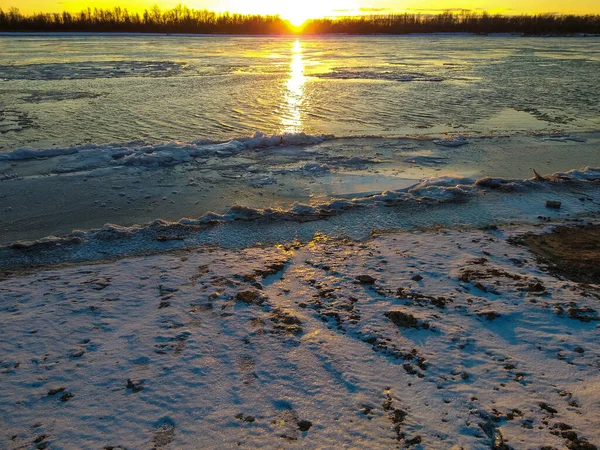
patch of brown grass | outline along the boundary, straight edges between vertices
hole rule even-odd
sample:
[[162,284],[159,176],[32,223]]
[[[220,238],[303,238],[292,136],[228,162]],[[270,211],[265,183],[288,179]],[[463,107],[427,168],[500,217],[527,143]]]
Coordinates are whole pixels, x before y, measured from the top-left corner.
[[550,272],[556,275],[579,283],[600,284],[600,224],[582,226],[563,226],[555,228],[552,232],[543,234],[526,234],[513,241],[518,244],[525,245],[535,254],[540,262],[547,267]]

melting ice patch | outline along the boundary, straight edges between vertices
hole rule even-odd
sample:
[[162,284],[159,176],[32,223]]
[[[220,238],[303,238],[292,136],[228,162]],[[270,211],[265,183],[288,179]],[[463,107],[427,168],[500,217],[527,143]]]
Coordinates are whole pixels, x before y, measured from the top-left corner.
[[16,111],[8,110],[0,110],[0,134],[7,133],[11,131],[20,131],[24,129],[29,128],[33,126],[33,122],[29,116],[25,113]]
[[91,62],[56,63],[17,65],[0,65],[0,79],[9,80],[63,80],[109,78],[134,77],[167,77],[180,74],[186,68],[186,64],[169,61],[103,61]]
[[316,77],[323,78],[350,80],[354,79],[359,80],[380,80],[385,81],[408,82],[416,81],[427,82],[441,82],[445,80],[443,78],[422,73],[408,72],[410,73],[399,73],[391,71],[354,71],[341,69],[330,72],[313,75]]
[[320,159],[326,162],[310,162],[290,168],[285,168],[277,170],[276,173],[286,174],[289,173],[294,173],[308,175],[322,175],[330,173],[336,169],[334,168],[342,168],[352,170],[363,170],[371,165],[380,163],[383,161],[377,159],[342,156],[328,156]]
[[72,92],[50,91],[45,92],[43,91],[32,91],[28,95],[22,99],[28,103],[58,102],[63,101],[71,100],[94,99],[100,97],[105,94],[90,92],[80,91]]
[[405,163],[418,165],[423,166],[436,166],[448,164],[448,158],[433,156],[427,156],[419,155],[417,156],[408,157],[403,160]]

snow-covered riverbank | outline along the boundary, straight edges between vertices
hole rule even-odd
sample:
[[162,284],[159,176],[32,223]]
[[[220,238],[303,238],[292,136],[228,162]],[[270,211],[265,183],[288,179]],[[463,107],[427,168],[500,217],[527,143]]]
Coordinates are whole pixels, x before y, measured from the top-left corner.
[[509,243],[510,238],[528,232],[543,233],[549,226],[516,226],[497,229],[452,228],[381,234],[360,242],[317,235],[311,242],[233,250],[210,247],[99,264],[50,269],[15,275],[0,282],[1,309],[0,374],[1,448],[390,448],[399,447],[428,448],[592,448],[600,442],[600,344],[598,340],[598,285],[562,280],[542,270],[529,248]]

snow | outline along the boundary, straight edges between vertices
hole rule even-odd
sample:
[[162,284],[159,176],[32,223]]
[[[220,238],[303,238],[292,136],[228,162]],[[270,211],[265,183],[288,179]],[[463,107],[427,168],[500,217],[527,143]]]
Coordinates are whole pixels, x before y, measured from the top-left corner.
[[15,150],[12,152],[0,154],[0,161],[13,161],[53,157],[57,156],[74,154],[79,152],[78,148],[72,147],[73,148],[57,149],[37,149],[23,148]]
[[[127,226],[107,224],[100,228],[87,231],[79,230],[60,236],[52,236],[32,241],[18,241],[0,247],[0,267],[47,264],[61,262],[80,262],[145,253],[162,252],[196,245],[245,246],[258,242],[273,242],[286,241],[299,236],[306,238],[317,232],[338,233],[358,239],[380,229],[408,229],[433,223],[450,225],[458,223],[483,226],[514,221],[522,223],[535,223],[541,220],[559,220],[595,217],[600,199],[597,184],[600,179],[600,169],[588,168],[549,175],[540,180],[507,180],[500,178],[486,178],[476,181],[464,177],[448,175],[425,179],[409,188],[385,191],[379,194],[346,198],[329,198],[309,204],[296,203],[287,208],[275,206],[255,208],[235,203],[222,214],[210,212],[198,218],[187,217],[176,221],[159,219],[147,224]],[[545,205],[548,199],[562,203],[561,210],[550,212]]]
[[257,131],[253,136],[236,138],[226,142],[219,142],[203,139],[189,143],[174,142],[155,144],[149,144],[139,141],[134,141],[122,144],[90,144],[65,148],[53,148],[43,149],[21,148],[5,153],[0,153],[0,163],[4,161],[19,161],[48,158],[70,155],[72,156],[55,170],[59,173],[66,173],[107,167],[128,166],[159,167],[171,166],[190,162],[195,158],[205,158],[216,155],[223,156],[233,156],[245,150],[267,149],[282,146],[314,145],[335,138],[331,135],[310,135],[303,133],[273,135],[269,136]]
[[[581,322],[562,312],[572,307],[598,309],[599,287],[560,280],[542,271],[527,249],[508,244],[507,238],[528,231],[541,232],[545,229],[519,226],[487,231],[468,228],[378,234],[363,242],[317,235],[310,242],[229,250],[209,247],[93,265],[41,270],[0,281],[1,307],[0,409],[4,411],[0,447],[9,449],[28,448],[44,442],[51,447],[204,448],[387,448],[412,445],[415,449],[490,448],[495,439],[513,448],[565,447],[568,441],[560,427],[568,426],[581,439],[599,445],[600,393],[598,321]],[[388,316],[394,310],[415,318],[416,327],[396,325]],[[358,282],[367,275],[373,278],[372,285]],[[529,288],[539,283],[543,290]]]
[[565,181],[574,180],[597,181],[600,180],[600,168],[587,167],[581,170],[577,169],[573,169],[565,173],[555,173],[549,176],[550,179],[555,180],[561,180]]
[[435,140],[434,141],[435,144],[440,146],[447,147],[459,147],[468,144],[469,142],[467,139],[462,136],[459,135],[458,137],[454,138],[449,137],[447,138]]
[[554,133],[552,134],[543,138],[546,140],[551,141],[566,142],[570,141],[577,142],[585,142],[588,140],[587,139],[581,136],[573,135],[574,134],[560,133]]

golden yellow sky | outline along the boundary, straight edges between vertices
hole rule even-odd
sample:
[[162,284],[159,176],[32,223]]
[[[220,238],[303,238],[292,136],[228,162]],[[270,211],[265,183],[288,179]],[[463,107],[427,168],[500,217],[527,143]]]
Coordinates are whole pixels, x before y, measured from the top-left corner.
[[218,11],[229,11],[245,13],[278,14],[297,23],[309,18],[336,15],[348,15],[395,12],[413,12],[434,13],[446,10],[467,9],[478,11],[485,10],[492,13],[499,12],[509,14],[554,12],[559,13],[588,14],[600,14],[600,0],[573,0],[569,2],[562,0],[404,0],[300,0],[293,1],[287,0],[191,0],[187,1],[177,0],[0,0],[0,8],[6,10],[12,6],[18,7],[23,13],[42,12],[53,12],[65,10],[78,11],[88,6],[105,8],[118,5],[133,10],[142,10],[156,4],[164,10],[181,3],[193,9],[206,9]]

